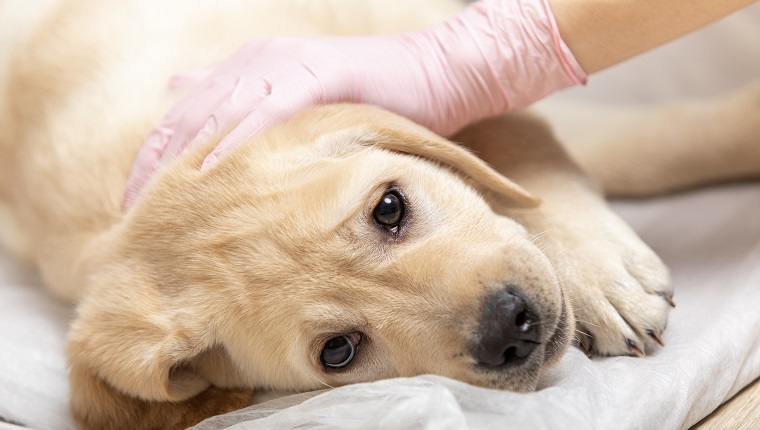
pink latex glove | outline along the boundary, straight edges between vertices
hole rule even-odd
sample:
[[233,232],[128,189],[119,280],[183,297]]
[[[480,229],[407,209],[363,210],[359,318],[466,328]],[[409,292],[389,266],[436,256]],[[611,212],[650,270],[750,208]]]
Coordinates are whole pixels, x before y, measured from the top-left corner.
[[524,106],[560,88],[585,82],[586,74],[561,39],[547,0],[482,0],[470,5],[455,17],[434,28],[407,34],[354,37],[329,37],[257,38],[249,41],[203,80],[171,110],[149,136],[139,152],[128,181],[124,201],[125,210],[130,207],[142,188],[159,166],[177,157],[185,148],[225,130],[231,130],[205,159],[204,167],[271,124],[283,121],[306,107],[325,103],[348,102],[374,104],[411,119],[444,136],[449,136],[470,123]]

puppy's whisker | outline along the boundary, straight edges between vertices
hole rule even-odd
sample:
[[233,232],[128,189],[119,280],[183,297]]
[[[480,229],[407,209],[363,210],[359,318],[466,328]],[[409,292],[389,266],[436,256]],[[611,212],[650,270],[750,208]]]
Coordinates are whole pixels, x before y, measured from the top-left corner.
[[598,328],[602,328],[598,325],[594,324],[587,321],[579,320],[577,320],[577,321],[590,326]]
[[530,327],[539,327],[544,326],[550,324],[549,322],[533,322],[528,325]]
[[334,387],[328,384],[322,380],[317,376],[310,370],[309,371],[310,376],[316,380],[318,382],[328,388],[333,389]]
[[535,245],[537,245],[540,243],[539,241],[541,237],[549,232],[550,231],[546,230],[535,234],[531,235],[528,237],[529,241]]

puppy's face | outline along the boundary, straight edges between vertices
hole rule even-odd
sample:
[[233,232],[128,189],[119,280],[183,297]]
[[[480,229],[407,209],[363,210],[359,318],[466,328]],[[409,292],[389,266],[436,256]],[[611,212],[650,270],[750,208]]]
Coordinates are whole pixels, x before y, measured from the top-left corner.
[[[558,357],[567,344],[573,319],[550,264],[521,226],[494,211],[493,201],[523,206],[536,203],[533,197],[457,147],[396,116],[369,107],[331,106],[312,110],[271,131],[206,171],[196,171],[203,154],[190,154],[184,166],[171,166],[146,194],[119,229],[113,250],[122,260],[105,265],[102,279],[96,278],[90,296],[110,297],[113,279],[131,283],[139,300],[86,299],[71,338],[107,369],[98,372],[113,385],[147,399],[184,399],[208,385],[306,390],[399,376],[435,373],[486,387],[524,391],[534,389],[541,370]],[[102,319],[102,301],[109,301],[110,320],[144,321],[133,349],[151,354],[149,369],[123,371],[96,354],[110,354],[98,344],[115,337],[136,337],[128,331],[103,335],[87,320]]]

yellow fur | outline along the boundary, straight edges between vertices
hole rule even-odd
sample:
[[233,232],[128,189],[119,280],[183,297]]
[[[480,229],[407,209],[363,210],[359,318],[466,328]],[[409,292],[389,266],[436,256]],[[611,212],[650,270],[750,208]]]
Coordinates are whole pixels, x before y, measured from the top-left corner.
[[[652,293],[670,290],[666,271],[655,255],[606,207],[600,195],[560,147],[545,124],[523,113],[474,125],[456,138],[513,180],[507,179],[465,150],[404,119],[374,107],[338,105],[313,108],[261,134],[204,172],[198,166],[215,143],[213,139],[163,168],[127,214],[120,211],[124,184],[139,144],[178,95],[166,89],[168,77],[182,69],[213,65],[253,34],[360,33],[409,30],[441,21],[461,7],[455,0],[386,2],[266,0],[253,1],[81,1],[50,3],[50,9],[24,15],[26,27],[3,45],[0,121],[0,201],[19,230],[1,234],[4,242],[15,242],[39,268],[50,291],[79,305],[69,338],[73,416],[86,428],[184,428],[209,416],[245,405],[253,388],[306,390],[389,377],[436,373],[483,386],[522,391],[534,389],[541,371],[558,360],[572,336],[574,312],[612,328],[597,334],[600,353],[626,353],[623,335],[638,339],[645,322],[663,327],[668,308]],[[541,316],[541,344],[524,365],[496,373],[476,368],[470,349],[483,298],[507,285],[519,290]],[[409,201],[409,221],[397,240],[372,222],[372,210],[389,185],[400,189]],[[320,346],[332,335],[352,332],[365,334],[355,363],[343,372],[327,372],[319,361]],[[583,302],[602,298],[633,314],[632,327],[623,327],[606,305],[589,309]],[[608,279],[625,278],[632,290],[624,295],[603,289]],[[1,10],[21,14],[20,2],[0,4]]]

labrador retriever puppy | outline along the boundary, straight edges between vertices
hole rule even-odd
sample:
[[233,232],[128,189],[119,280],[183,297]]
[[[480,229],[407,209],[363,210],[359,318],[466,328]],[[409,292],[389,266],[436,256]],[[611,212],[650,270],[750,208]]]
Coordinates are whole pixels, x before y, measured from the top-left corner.
[[0,241],[39,269],[50,292],[77,304],[77,317],[71,326],[68,346],[72,413],[84,429],[182,428],[248,404],[254,389],[305,390],[430,372],[487,387],[519,391],[533,390],[541,373],[557,361],[573,339],[598,355],[643,355],[661,341],[673,295],[668,272],[657,256],[607,206],[601,194],[651,195],[712,181],[760,176],[760,87],[718,100],[622,114],[574,110],[570,127],[562,125],[573,160],[545,122],[533,113],[520,112],[471,126],[450,142],[401,117],[371,106],[335,105],[312,108],[252,139],[209,169],[198,168],[217,140],[213,138],[164,167],[128,212],[121,211],[124,185],[135,155],[147,133],[179,95],[165,84],[180,69],[212,66],[254,34],[354,34],[410,30],[439,22],[463,6],[456,0],[407,0],[394,3],[355,0],[151,1],[52,0],[48,2],[0,1],[0,25],[10,36],[2,39],[0,74]]

